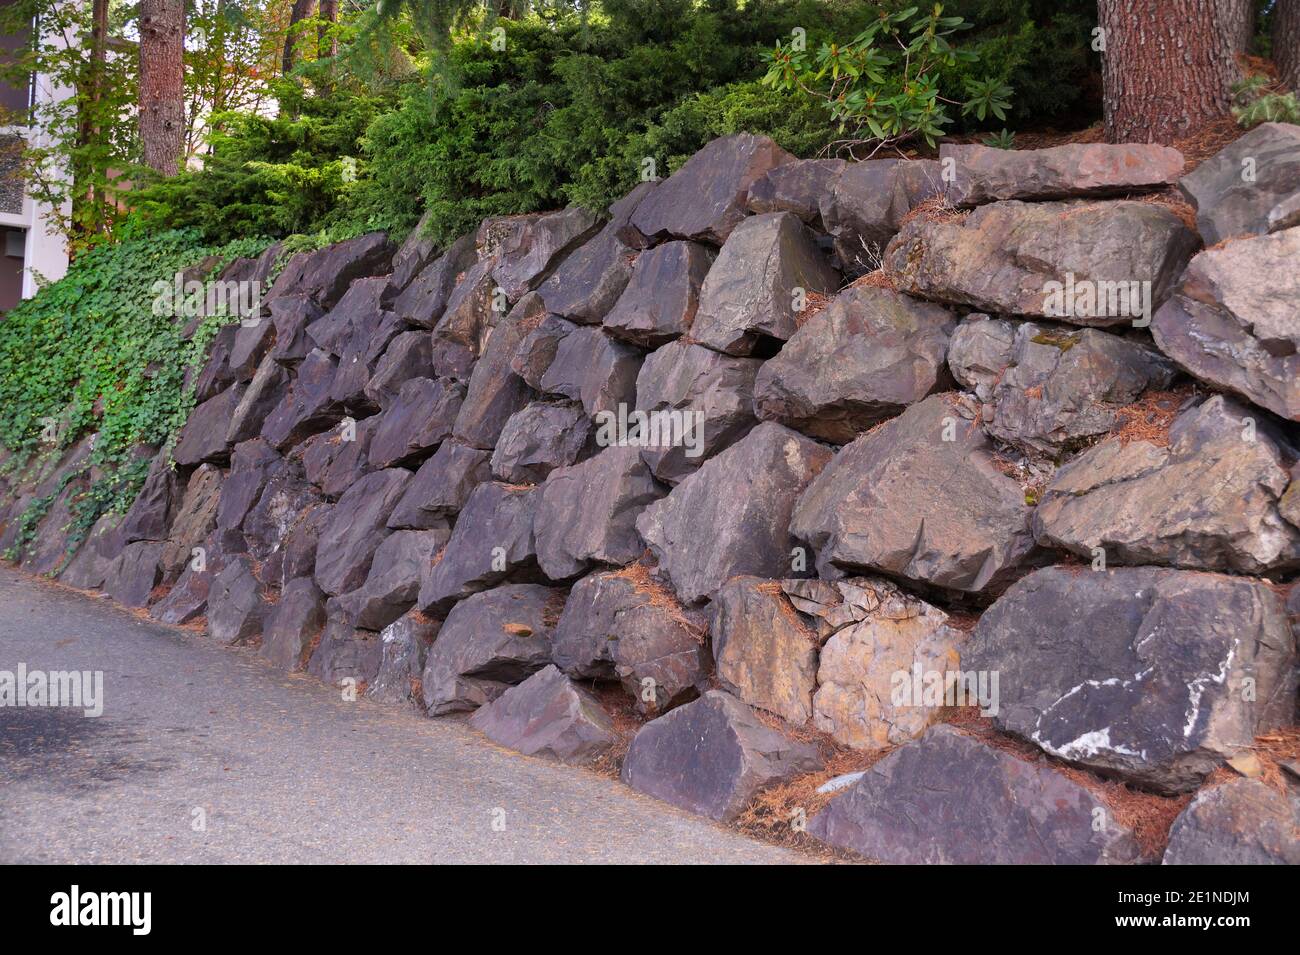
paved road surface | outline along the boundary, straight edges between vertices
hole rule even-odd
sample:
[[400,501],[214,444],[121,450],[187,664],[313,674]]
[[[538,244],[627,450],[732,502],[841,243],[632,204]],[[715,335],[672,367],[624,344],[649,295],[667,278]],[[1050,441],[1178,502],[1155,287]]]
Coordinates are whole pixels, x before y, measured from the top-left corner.
[[[362,701],[347,704],[337,690],[274,670],[248,651],[220,648],[201,635],[145,622],[110,605],[0,567],[0,669],[104,670],[105,714],[97,718],[55,708],[0,708],[0,862],[246,862],[763,863],[808,861],[806,856],[763,845],[634,793],[612,780],[508,753],[461,724]],[[206,831],[193,831],[196,807],[206,815]],[[504,819],[504,832],[493,828],[493,818]]]

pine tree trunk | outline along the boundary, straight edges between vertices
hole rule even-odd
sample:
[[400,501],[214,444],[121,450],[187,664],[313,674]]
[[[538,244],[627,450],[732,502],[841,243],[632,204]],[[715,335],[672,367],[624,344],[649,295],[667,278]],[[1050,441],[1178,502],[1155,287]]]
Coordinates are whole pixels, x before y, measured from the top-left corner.
[[139,88],[140,110],[139,124],[145,164],[165,176],[176,175],[183,150],[185,134],[183,44],[184,23],[183,0],[140,0],[140,65]]
[[318,30],[318,57],[325,58],[337,56],[338,52],[337,36],[330,28],[337,22],[338,6],[338,0],[320,0],[319,9],[319,15],[322,23]]
[[1244,52],[1253,13],[1252,0],[1098,0],[1099,25],[1104,32],[1105,49],[1102,54],[1103,94],[1106,139],[1110,142],[1170,142],[1194,132],[1197,128],[1226,114],[1230,105],[1230,85],[1241,77],[1237,54]]
[[1272,43],[1274,60],[1278,68],[1282,80],[1292,92],[1300,94],[1300,0],[1278,0],[1273,13]]
[[315,0],[294,0],[290,15],[290,19],[284,45],[282,60],[282,72],[285,76],[293,70],[298,34],[297,25],[312,14],[315,4]]

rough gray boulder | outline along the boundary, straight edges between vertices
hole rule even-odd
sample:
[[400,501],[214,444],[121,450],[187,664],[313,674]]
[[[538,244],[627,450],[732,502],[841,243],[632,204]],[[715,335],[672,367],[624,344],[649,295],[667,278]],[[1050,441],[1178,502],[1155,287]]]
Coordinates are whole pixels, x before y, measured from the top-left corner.
[[812,698],[817,682],[818,641],[816,636],[790,604],[778,581],[740,575],[728,581],[718,592],[712,603],[711,639],[717,677],[722,687],[749,704],[773,713],[796,725],[804,725],[812,716]]
[[805,309],[813,294],[831,294],[841,286],[839,276],[816,245],[811,231],[794,214],[779,212],[750,217],[738,225],[727,240],[704,280],[691,333],[693,340],[726,354],[747,355],[771,340],[786,341],[797,329],[796,317]]
[[805,223],[816,228],[822,228],[821,207],[822,197],[832,191],[836,179],[849,163],[839,159],[803,160],[776,166],[754,182],[748,191],[746,206],[753,215],[777,212],[789,212],[795,214]]
[[154,588],[161,582],[161,558],[165,543],[150,541],[138,541],[124,546],[106,572],[104,590],[118,603],[127,607],[142,607],[147,606]]
[[488,482],[475,487],[461,511],[446,547],[425,569],[418,597],[420,610],[443,613],[454,602],[491,587],[517,573],[529,573],[536,565],[536,551],[533,527],[538,496],[537,489],[514,487]]
[[975,592],[999,589],[1014,579],[1033,548],[1030,520],[1032,511],[1019,484],[999,470],[990,440],[959,403],[944,395],[931,396],[844,447],[801,496],[790,523],[791,534],[813,546],[823,576],[864,568],[949,590]]
[[1260,235],[1297,224],[1293,219],[1295,199],[1300,192],[1300,127],[1286,123],[1263,123],[1246,133],[1200,165],[1180,181],[1179,188],[1197,210],[1197,227],[1207,246],[1214,246],[1227,239],[1250,235]]
[[797,742],[762,723],[749,707],[724,691],[712,690],[696,701],[677,708],[642,727],[633,740],[622,767],[621,780],[635,789],[691,812],[724,821],[735,819],[758,790],[799,774],[818,770],[824,763],[815,745]]
[[766,421],[680,482],[669,495],[644,509],[635,524],[679,598],[690,605],[711,597],[731,577],[742,574],[769,577],[789,576],[794,558],[790,522],[797,498],[831,458],[831,450],[781,425]]
[[518,685],[508,688],[497,699],[478,709],[470,720],[470,724],[498,744],[527,755],[536,755],[572,764],[590,764],[610,750],[617,740],[612,720],[594,696],[588,691],[574,684],[553,665],[548,665]]
[[233,450],[230,469],[223,480],[217,512],[216,525],[219,530],[226,532],[238,532],[249,512],[261,497],[267,482],[281,460],[280,455],[259,438],[237,444]]
[[574,206],[555,212],[485,220],[479,231],[479,244],[485,254],[497,260],[493,276],[511,302],[517,300],[529,291],[537,288],[566,254],[581,244],[596,231],[598,220],[593,214],[579,207]]
[[164,581],[168,583],[175,581],[188,562],[192,559],[194,548],[200,547],[215,527],[221,489],[222,471],[213,465],[202,465],[190,475],[179,507],[169,529],[167,543],[160,560]]
[[337,369],[337,361],[322,349],[314,349],[302,362],[292,383],[280,402],[267,416],[263,424],[261,436],[270,446],[282,453],[313,434],[328,430],[342,419],[342,411],[330,395],[331,384]]
[[444,525],[447,518],[459,512],[475,487],[491,478],[489,464],[490,452],[469,447],[449,439],[440,444],[437,451],[421,465],[389,519],[389,527],[422,529]]
[[1300,531],[1279,513],[1279,502],[1290,481],[1282,450],[1263,427],[1257,430],[1245,421],[1250,415],[1235,403],[1216,396],[1181,413],[1170,427],[1167,447],[1139,438],[1126,442],[1114,437],[1090,448],[1059,469],[1045,489],[1034,515],[1034,531],[1040,544],[1062,547],[1091,561],[1102,548],[1109,563],[1150,564],[1254,574],[1300,566]]
[[1173,823],[1163,861],[1164,865],[1300,865],[1300,841],[1296,835],[1300,828],[1300,793],[1293,785],[1278,789],[1261,780],[1242,778],[1201,789]]
[[396,400],[404,383],[413,378],[430,376],[433,371],[431,338],[426,330],[401,331],[393,337],[379,358],[373,365],[374,371],[364,386],[363,392],[367,400],[377,408],[386,409]]
[[1093,792],[1041,762],[1028,762],[946,726],[938,726],[875,763],[860,780],[810,820],[808,831],[821,841],[883,863],[984,865],[993,864],[1124,864],[1142,861],[1137,839]]
[[551,275],[537,288],[548,312],[584,324],[598,324],[623,292],[631,275],[634,250],[625,237],[631,216],[648,193],[658,185],[654,180],[638,184],[633,190],[610,206],[609,219],[599,232],[563,259]]
[[676,238],[697,240],[721,245],[744,218],[747,193],[753,183],[774,167],[795,161],[793,157],[766,136],[739,133],[713,140],[697,152],[665,181],[648,193],[631,216],[630,225],[647,237],[654,239]]
[[381,469],[396,466],[414,466],[427,457],[450,435],[466,396],[464,385],[453,379],[412,378],[402,385],[396,398],[382,415],[380,422],[374,430],[367,452],[368,467]]
[[645,547],[637,530],[637,519],[647,506],[663,497],[665,491],[654,479],[636,447],[608,447],[582,463],[553,470],[540,488],[534,526],[538,564],[551,580],[564,580],[582,573],[594,562],[616,565],[629,563],[641,555]]
[[581,326],[568,332],[556,341],[554,354],[539,382],[539,390],[579,401],[588,415],[593,416],[606,411],[616,411],[619,405],[632,406],[635,400],[636,379],[643,360],[643,352],[638,348],[613,338],[598,326]]
[[391,532],[385,524],[411,479],[411,472],[395,468],[367,473],[344,493],[332,510],[321,532],[316,554],[315,580],[325,593],[335,595],[355,590],[366,580],[376,549]]
[[492,475],[507,483],[541,483],[553,469],[574,464],[591,446],[592,424],[580,406],[574,403],[532,402],[507,420],[491,458]]
[[280,273],[267,294],[268,299],[288,294],[309,294],[325,308],[333,306],[344,294],[354,279],[386,273],[390,267],[396,248],[382,232],[372,232],[309,252],[296,254]]
[[328,498],[336,501],[362,474],[371,469],[369,454],[370,446],[376,432],[385,419],[384,415],[374,415],[360,420],[345,418],[334,430],[314,435],[301,445],[301,456],[305,477]]
[[431,329],[441,317],[460,275],[476,262],[476,254],[473,235],[465,235],[456,240],[442,255],[422,269],[394,301],[392,307],[398,317],[417,327]]
[[1095,326],[1149,323],[1154,309],[1162,303],[1197,245],[1196,237],[1168,207],[1137,201],[1078,201],[1028,203],[1012,200],[979,207],[966,216],[935,221],[918,218],[904,226],[885,251],[885,267],[901,291],[925,298],[998,313],[1055,318],[1072,324]]
[[995,726],[1033,742],[1051,754],[1166,794],[1192,790],[1213,769],[1252,746],[1255,737],[1293,719],[1296,688],[1296,644],[1282,600],[1266,585],[1249,579],[1157,568],[1121,568],[1100,572],[1078,567],[1050,567],[1037,571],[1013,586],[985,612],[962,652],[963,669],[1000,673],[1000,697]]
[[318,644],[312,653],[307,666],[307,673],[324,683],[337,686],[351,680],[353,689],[360,690],[374,680],[379,671],[382,658],[382,647],[378,634],[352,627],[344,617],[330,613]]
[[1194,375],[1215,386],[1235,392],[1255,404],[1291,420],[1300,420],[1300,328],[1295,319],[1295,303],[1300,294],[1300,272],[1294,265],[1300,258],[1300,227],[1274,234],[1236,241],[1200,253],[1193,258],[1172,298],[1156,312],[1151,331],[1159,348]]
[[574,583],[552,636],[551,656],[557,667],[576,679],[618,680],[634,698],[638,709],[645,713],[663,712],[696,697],[708,674],[708,652],[705,644],[706,630],[698,616],[686,611],[640,567],[615,571],[597,571]]
[[385,703],[416,702],[422,706],[419,690],[419,682],[422,676],[428,649],[438,634],[441,623],[412,609],[384,628],[380,635],[381,648],[381,663],[377,675],[367,688],[366,697]]
[[629,282],[613,308],[603,319],[603,325],[613,335],[642,347],[653,348],[689,332],[699,304],[700,289],[717,253],[711,248],[698,242],[668,242],[638,254]]
[[207,603],[207,624],[210,635],[227,645],[238,645],[250,643],[261,634],[264,622],[272,610],[272,604],[267,601],[265,587],[254,573],[251,560],[241,555],[230,559],[212,581]]
[[1118,420],[1116,409],[1135,401],[1143,391],[1168,387],[1177,369],[1149,345],[1095,329],[1079,329],[1032,322],[1014,322],[978,314],[969,316],[952,335],[947,359],[954,378],[984,403],[981,419],[986,431],[996,439],[1034,456],[1054,458],[1112,430]]
[[793,334],[778,354],[763,365],[754,383],[754,411],[760,419],[778,421],[817,438],[841,444],[950,383],[945,362],[949,338],[955,326],[955,316],[942,306],[921,302],[888,290],[861,285],[844,290]]
[[532,388],[542,392],[542,381],[550,366],[554,361],[561,341],[578,327],[575,323],[555,315],[548,314],[522,338],[510,363],[511,369]]
[[401,530],[393,532],[381,542],[375,550],[368,575],[359,588],[337,598],[338,608],[355,627],[370,630],[381,631],[413,607],[417,599],[422,575],[432,558],[446,543],[450,535],[448,527],[430,530]]
[[642,455],[658,479],[675,484],[694,471],[709,458],[741,439],[757,422],[752,410],[754,381],[762,363],[759,359],[730,356],[680,339],[661,347],[647,356],[638,375],[636,385],[637,410],[646,413],[645,427],[640,431]]
[[292,379],[287,369],[268,354],[262,361],[232,412],[226,431],[225,440],[228,445],[255,438],[260,434],[266,418],[284,397]]
[[460,410],[455,419],[454,434],[463,443],[482,449],[493,448],[507,420],[527,405],[532,395],[527,383],[513,372],[510,365],[524,336],[542,320],[544,313],[540,297],[530,293],[518,303],[491,331],[481,357],[474,366]]
[[882,249],[901,228],[904,217],[920,203],[943,192],[944,187],[939,163],[929,160],[878,159],[848,164],[820,195],[819,210],[825,231],[833,237],[833,245],[840,267],[846,275],[855,277],[879,269]]
[[284,670],[297,671],[304,669],[326,622],[325,596],[310,577],[301,577],[292,580],[284,587],[279,600],[268,616],[263,633],[260,653],[274,665]]
[[323,316],[324,312],[310,296],[303,294],[282,296],[271,301],[269,305],[271,319],[276,331],[275,342],[270,354],[275,361],[288,366],[296,366],[312,349],[313,343],[306,332],[307,327]]
[[269,583],[278,583],[281,578],[284,554],[283,548],[290,529],[297,522],[304,511],[320,501],[319,492],[305,480],[301,466],[297,461],[288,458],[275,465],[257,502],[249,511],[241,525],[246,550],[259,565],[259,578]]
[[230,455],[230,447],[226,440],[229,425],[244,394],[245,388],[244,384],[234,384],[214,397],[202,403],[191,412],[180,432],[171,456],[179,467],[190,468],[203,463],[228,463]]
[[1040,149],[1006,150],[974,144],[943,144],[940,148],[940,165],[949,164],[953,174],[946,187],[947,200],[954,206],[970,206],[1007,199],[1037,200],[1136,193],[1171,185],[1182,175],[1185,159],[1177,149],[1154,144],[1127,144],[1078,143]]
[[181,502],[183,489],[178,474],[165,454],[160,454],[151,461],[145,480],[135,500],[123,518],[118,531],[123,544],[144,540],[159,541],[166,540],[173,517]]
[[563,591],[532,584],[507,585],[470,596],[452,608],[427,656],[422,681],[424,703],[431,715],[472,710],[497,698],[510,686],[517,684],[549,663],[549,638],[563,600]]

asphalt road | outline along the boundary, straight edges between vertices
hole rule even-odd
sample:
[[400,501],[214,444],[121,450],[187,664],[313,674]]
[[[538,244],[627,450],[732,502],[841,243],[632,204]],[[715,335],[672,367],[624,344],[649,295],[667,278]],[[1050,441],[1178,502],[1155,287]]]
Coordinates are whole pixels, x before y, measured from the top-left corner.
[[335,689],[272,669],[249,651],[221,648],[200,634],[160,626],[88,597],[1,567],[0,572],[0,670],[99,670],[104,672],[104,713],[95,719],[65,708],[0,707],[0,862],[94,863],[339,863],[772,863],[809,861],[807,856],[758,843],[635,793],[612,780],[504,751],[461,723],[363,701],[347,703]]

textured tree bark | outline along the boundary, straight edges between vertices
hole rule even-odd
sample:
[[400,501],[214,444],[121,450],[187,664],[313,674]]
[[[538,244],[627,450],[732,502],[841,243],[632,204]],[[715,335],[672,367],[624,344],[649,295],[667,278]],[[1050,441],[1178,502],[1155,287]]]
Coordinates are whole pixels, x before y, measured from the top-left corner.
[[290,15],[290,19],[284,45],[282,60],[282,72],[285,76],[292,71],[295,57],[295,45],[299,32],[296,28],[299,23],[311,15],[315,5],[315,0],[294,0]]
[[1253,15],[1252,0],[1098,0],[1098,12],[1105,43],[1102,60],[1105,131],[1108,142],[1170,142],[1227,113],[1230,105],[1230,85],[1241,77],[1237,54],[1244,52]]
[[1272,43],[1274,60],[1283,81],[1292,91],[1300,94],[1300,0],[1278,0],[1273,15]]
[[139,88],[140,112],[139,123],[145,164],[167,177],[177,173],[185,138],[183,43],[184,23],[183,0],[140,0],[140,65]]
[[337,56],[338,52],[337,37],[329,28],[337,22],[338,6],[338,0],[320,0],[319,7],[319,15],[322,23],[318,30],[318,56],[324,58]]

